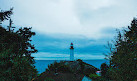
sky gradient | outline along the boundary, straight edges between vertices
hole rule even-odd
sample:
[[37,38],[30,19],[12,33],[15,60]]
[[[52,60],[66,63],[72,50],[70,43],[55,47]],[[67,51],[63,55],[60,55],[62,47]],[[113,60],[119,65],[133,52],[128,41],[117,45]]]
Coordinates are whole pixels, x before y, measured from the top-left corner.
[[[74,44],[75,52],[75,59],[103,59],[104,57],[103,53],[107,53],[108,51],[105,47],[106,44],[107,46],[107,41],[111,41],[117,34],[116,32],[116,28],[121,29],[123,28],[121,27],[126,27],[131,24],[130,23],[134,16],[135,18],[137,14],[137,5],[136,7],[137,1],[135,0],[0,0],[0,8],[3,10],[8,10],[12,7],[14,7],[13,13],[12,17],[11,17],[14,23],[13,25],[17,27],[17,28],[22,27],[32,27],[32,31],[36,31],[36,36],[33,37],[33,42],[31,42],[35,45],[39,52],[32,55],[37,58],[35,59],[48,60],[56,60],[54,59],[60,60],[69,59],[69,47],[71,42],[75,43]],[[5,26],[9,23],[6,21],[2,23]]]

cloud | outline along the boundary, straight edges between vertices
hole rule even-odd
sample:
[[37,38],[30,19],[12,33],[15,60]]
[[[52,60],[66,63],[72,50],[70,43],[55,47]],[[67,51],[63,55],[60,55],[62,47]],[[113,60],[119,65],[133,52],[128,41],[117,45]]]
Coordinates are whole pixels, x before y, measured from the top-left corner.
[[81,0],[76,0],[76,5],[78,3],[81,8],[83,9],[96,10],[107,7],[109,7],[115,4],[115,1],[113,0],[83,0],[85,1]]
[[[35,31],[37,35],[33,37],[33,41],[35,41],[31,43],[35,44],[39,52],[35,56],[39,59],[68,59],[68,55],[66,58],[64,55],[69,54],[69,47],[71,42],[75,43],[74,44],[76,56],[79,58],[87,59],[95,57],[99,58],[103,58],[102,53],[106,52],[104,45],[106,45],[108,40],[109,41],[116,35],[115,30],[117,28],[127,27],[130,23],[134,16],[136,16],[137,12],[136,7],[137,1],[135,0],[0,0],[0,8],[4,10],[8,10],[12,7],[14,7],[13,14],[12,18],[15,26],[20,27],[29,27],[27,26],[33,27],[33,31]],[[4,25],[7,25],[7,22],[4,22]],[[52,56],[53,53],[56,56]],[[65,57],[60,57],[60,56],[64,56]],[[85,57],[83,56],[86,55]]]
[[15,25],[16,24],[18,26],[32,26],[35,31],[40,33],[47,34],[57,34],[55,33],[62,34],[82,35],[83,35],[89,38],[99,39],[100,38],[103,36],[101,32],[100,31],[107,27],[113,27],[118,28],[126,26],[130,24],[130,22],[136,14],[137,13],[136,8],[136,4],[137,2],[134,0],[87,0],[57,0],[59,1],[53,0],[22,0],[24,1],[19,0],[13,1],[5,0],[0,2],[2,2],[1,8],[6,9],[10,8],[11,6],[14,7],[14,14],[12,17]]

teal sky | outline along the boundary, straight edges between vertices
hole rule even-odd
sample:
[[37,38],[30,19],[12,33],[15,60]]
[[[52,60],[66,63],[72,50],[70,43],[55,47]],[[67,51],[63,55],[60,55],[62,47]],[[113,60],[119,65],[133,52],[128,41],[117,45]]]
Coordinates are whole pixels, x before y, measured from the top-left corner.
[[[15,7],[14,8],[13,12],[15,13],[11,17],[14,23],[13,25],[17,27],[17,28],[22,27],[30,27],[34,28],[32,30],[36,32],[36,36],[33,37],[33,42],[31,42],[35,45],[39,52],[32,55],[38,59],[46,59],[50,60],[59,59],[69,59],[69,47],[71,42],[75,43],[74,44],[75,50],[75,58],[78,59],[78,58],[83,59],[103,59],[104,57],[103,53],[107,53],[108,50],[103,46],[107,45],[107,41],[111,41],[116,35],[116,28],[121,29],[128,26],[133,18],[134,17],[136,17],[137,13],[137,5],[136,7],[137,1],[135,0],[0,0],[0,8],[3,10],[9,10],[11,7]],[[2,23],[5,26],[9,23],[6,21]]]

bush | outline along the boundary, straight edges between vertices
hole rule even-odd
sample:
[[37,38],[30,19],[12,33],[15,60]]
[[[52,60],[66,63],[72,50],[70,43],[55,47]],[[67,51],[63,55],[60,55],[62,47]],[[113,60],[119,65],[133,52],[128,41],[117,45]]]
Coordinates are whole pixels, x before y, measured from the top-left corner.
[[61,62],[59,63],[55,61],[53,64],[48,65],[48,69],[51,71],[56,71],[57,69],[57,72],[71,72],[71,71],[68,65],[65,65],[64,62]]
[[91,74],[95,74],[95,69],[91,68],[87,68],[82,72],[87,76],[89,76]]
[[54,80],[50,78],[47,78],[43,81],[54,81]]
[[95,74],[90,74],[89,77],[94,80],[98,79],[102,78],[101,77]]

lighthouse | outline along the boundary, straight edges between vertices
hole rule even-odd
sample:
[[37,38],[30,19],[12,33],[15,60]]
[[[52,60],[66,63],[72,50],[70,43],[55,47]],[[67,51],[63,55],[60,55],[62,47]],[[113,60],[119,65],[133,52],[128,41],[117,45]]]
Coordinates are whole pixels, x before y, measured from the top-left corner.
[[73,43],[71,43],[70,48],[70,61],[74,61],[74,50]]

